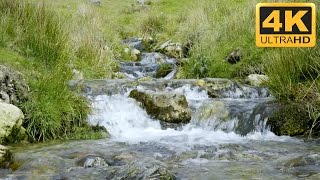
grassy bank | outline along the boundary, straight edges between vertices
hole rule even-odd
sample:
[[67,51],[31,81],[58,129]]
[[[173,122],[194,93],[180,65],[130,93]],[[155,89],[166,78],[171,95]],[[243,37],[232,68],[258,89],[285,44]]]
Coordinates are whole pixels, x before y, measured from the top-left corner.
[[[87,136],[98,134],[92,131],[91,132],[85,120],[89,111],[89,105],[86,99],[75,93],[70,91],[67,86],[67,81],[72,78],[72,70],[75,69],[82,71],[85,75],[92,77],[111,77],[113,65],[112,56],[107,56],[107,52],[101,51],[101,46],[96,43],[94,35],[85,32],[81,38],[74,40],[70,38],[73,32],[69,24],[69,20],[53,11],[44,5],[13,0],[0,0],[0,29],[1,37],[0,41],[1,49],[1,54],[0,63],[22,72],[29,85],[31,90],[29,100],[19,105],[26,117],[24,125],[30,137],[31,141],[42,141],[61,138],[86,138],[82,133],[88,131]],[[87,67],[95,68],[93,72],[87,73]],[[76,135],[77,131],[81,137]],[[76,48],[74,44],[78,45]]]

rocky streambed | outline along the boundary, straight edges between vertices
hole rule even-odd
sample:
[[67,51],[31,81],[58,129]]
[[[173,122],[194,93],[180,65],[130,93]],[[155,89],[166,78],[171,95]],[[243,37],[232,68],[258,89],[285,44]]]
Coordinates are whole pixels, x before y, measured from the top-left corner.
[[[277,106],[266,88],[258,87],[253,87],[242,85],[236,82],[224,79],[178,80],[155,79],[146,81],[134,79],[115,80],[74,81],[70,83],[73,88],[81,88],[85,95],[91,100],[93,111],[88,120],[93,125],[98,124],[107,128],[111,136],[109,139],[68,142],[53,144],[42,144],[26,147],[12,147],[18,167],[15,171],[1,170],[0,177],[8,179],[226,179],[293,179],[297,178],[318,179],[320,175],[320,141],[310,141],[284,136],[276,136],[268,128],[266,122],[269,116]],[[147,113],[145,102],[129,97],[133,90],[140,92],[142,97],[146,94],[154,96],[168,94],[176,94],[184,97],[190,111],[190,120],[178,123],[172,123],[157,119],[157,114]],[[161,101],[175,101],[175,98],[170,95],[168,99],[163,98],[155,100],[152,105],[169,109]],[[174,110],[175,114],[180,112]]]

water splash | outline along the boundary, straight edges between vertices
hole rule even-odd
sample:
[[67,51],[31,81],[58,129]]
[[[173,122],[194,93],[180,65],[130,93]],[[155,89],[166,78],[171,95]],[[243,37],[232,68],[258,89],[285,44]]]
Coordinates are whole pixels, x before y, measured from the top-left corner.
[[[261,140],[286,141],[288,137],[280,137],[276,136],[265,127],[265,119],[259,114],[255,114],[253,120],[254,131],[247,133],[245,137],[236,132],[238,121],[239,121],[238,117],[231,117],[232,113],[228,114],[222,122],[218,122],[222,119],[221,114],[213,114],[211,118],[210,115],[203,123],[199,123],[199,105],[196,104],[200,102],[201,105],[205,105],[209,99],[206,93],[196,88],[192,88],[189,86],[183,86],[185,87],[174,89],[166,89],[166,91],[174,91],[178,93],[182,93],[186,95],[189,105],[195,107],[191,123],[184,125],[180,130],[170,129],[163,129],[158,121],[152,118],[139,106],[138,102],[128,97],[128,92],[123,95],[114,95],[112,96],[102,95],[92,98],[92,104],[94,112],[89,118],[89,122],[92,124],[98,124],[106,127],[111,135],[113,140],[132,143],[147,142],[157,142],[174,146],[187,148],[196,145],[213,145],[227,143],[243,143],[250,140]],[[254,111],[244,111],[236,111],[242,113],[247,113],[249,117]],[[221,107],[220,112],[224,110],[232,112],[232,110],[227,107]],[[259,101],[251,101],[251,103],[258,102]],[[236,108],[242,108],[241,106]]]

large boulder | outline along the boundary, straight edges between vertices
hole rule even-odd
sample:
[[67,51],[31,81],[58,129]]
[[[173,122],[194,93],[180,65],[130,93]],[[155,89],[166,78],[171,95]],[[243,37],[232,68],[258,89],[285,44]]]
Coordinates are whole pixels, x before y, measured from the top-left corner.
[[13,159],[12,153],[10,152],[8,148],[2,145],[0,145],[0,168],[8,168],[8,167],[12,161]]
[[27,100],[29,88],[26,83],[21,74],[10,69],[5,66],[0,65],[0,102],[2,101],[1,100],[11,104],[17,105],[22,102],[26,100]]
[[0,143],[3,144],[21,142],[19,141],[25,140],[26,136],[26,131],[22,126],[24,116],[21,110],[17,107],[11,104],[4,103],[0,102]]
[[[289,104],[282,107],[269,118],[266,125],[270,126],[272,132],[273,132],[277,135],[287,135],[292,136],[305,135],[309,135],[309,133],[311,129],[313,124],[313,120],[311,120],[307,111],[301,104]],[[312,135],[319,135],[316,133],[320,132],[320,124],[319,124],[314,127],[313,128]]]
[[188,103],[185,96],[184,95],[167,93],[165,94],[150,94],[136,90],[132,90],[129,96],[130,97],[134,99],[135,99],[142,104],[142,105],[146,110],[148,114],[154,118],[158,119],[158,120],[170,123],[186,123],[190,122],[191,118],[191,110],[188,105]]

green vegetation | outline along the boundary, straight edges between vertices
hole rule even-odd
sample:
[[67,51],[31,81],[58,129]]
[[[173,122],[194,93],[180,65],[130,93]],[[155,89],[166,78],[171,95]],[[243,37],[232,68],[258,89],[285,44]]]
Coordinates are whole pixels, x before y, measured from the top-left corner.
[[[40,4],[38,5],[20,1],[0,0],[0,15],[1,23],[0,27],[1,37],[1,59],[0,63],[9,66],[22,72],[27,80],[31,90],[29,100],[19,105],[25,114],[26,118],[24,125],[32,141],[41,141],[60,138],[67,138],[84,127],[88,131],[88,126],[85,120],[89,111],[88,103],[84,98],[69,90],[66,82],[72,78],[72,68],[80,68],[85,66],[82,58],[85,58],[85,63],[92,63],[91,68],[102,64],[94,63],[100,61],[107,61],[109,65],[111,60],[105,58],[99,53],[99,57],[93,56],[85,56],[94,54],[100,50],[90,42],[79,43],[80,47],[76,50],[72,45],[69,32],[65,29],[67,26],[67,20],[60,16],[55,12],[50,10],[45,6]],[[106,66],[107,69],[99,70],[97,67],[92,76],[101,77],[113,74],[111,70],[112,66]],[[99,72],[104,71],[104,73]]]
[[[30,85],[31,93],[30,100],[20,105],[27,117],[25,126],[30,136],[36,141],[68,137],[75,132],[80,132],[79,127],[86,127],[85,119],[89,111],[88,104],[85,99],[69,90],[66,84],[68,80],[72,78],[72,70],[76,69],[83,73],[85,78],[111,78],[117,69],[117,60],[129,60],[120,41],[129,37],[152,37],[158,46],[170,39],[174,42],[179,42],[185,46],[189,46],[188,60],[184,60],[179,69],[179,78],[196,78],[209,77],[242,78],[252,73],[267,74],[270,78],[268,85],[275,96],[285,104],[296,103],[303,104],[311,119],[316,122],[320,113],[320,49],[319,44],[314,48],[289,48],[285,49],[267,48],[259,48],[255,46],[255,6],[258,0],[159,0],[149,0],[146,5],[142,5],[133,0],[109,1],[102,1],[101,6],[92,5],[86,0],[31,0],[27,1],[11,0],[0,0],[0,63],[11,67],[22,72]],[[232,65],[226,62],[225,58],[235,49],[240,49],[242,57],[240,62]],[[320,37],[320,12],[318,11],[317,33]]]

